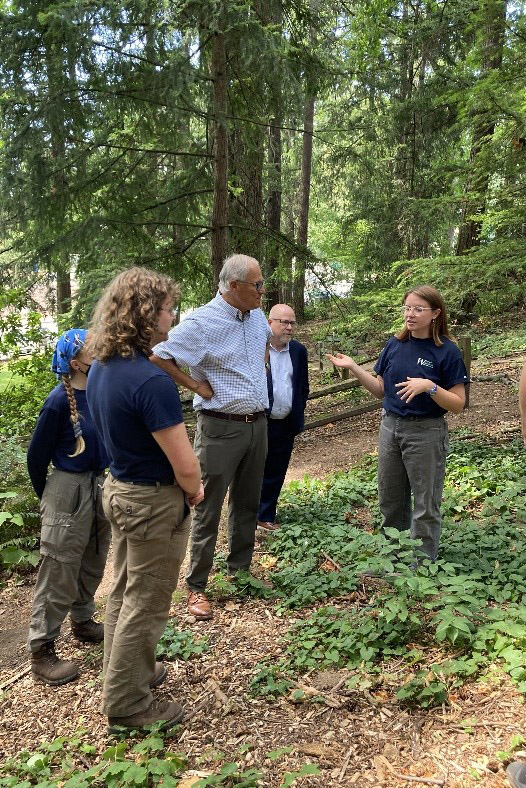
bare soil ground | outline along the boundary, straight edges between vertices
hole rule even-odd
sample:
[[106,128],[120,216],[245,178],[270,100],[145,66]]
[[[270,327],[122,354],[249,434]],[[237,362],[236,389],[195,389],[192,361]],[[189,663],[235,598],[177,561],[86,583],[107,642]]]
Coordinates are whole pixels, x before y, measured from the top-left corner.
[[[311,761],[319,766],[321,775],[302,778],[302,786],[398,786],[434,784],[457,788],[476,785],[491,788],[508,785],[502,765],[495,753],[509,748],[512,734],[526,735],[524,702],[512,685],[498,678],[492,683],[475,683],[458,693],[447,708],[410,714],[388,697],[344,690],[345,673],[324,671],[304,679],[324,695],[325,703],[298,705],[284,698],[274,703],[249,697],[248,688],[255,664],[263,658],[281,652],[280,638],[291,625],[291,619],[277,617],[272,602],[219,600],[212,622],[195,623],[187,618],[183,592],[176,592],[171,613],[184,628],[209,637],[210,651],[188,663],[170,663],[168,679],[157,692],[160,697],[182,700],[191,714],[172,746],[190,757],[190,775],[211,773],[225,760],[243,761],[246,767],[256,766],[265,771],[264,786],[280,786],[284,772],[294,770]],[[10,757],[22,749],[35,749],[40,740],[73,734],[80,728],[88,729],[89,740],[102,751],[108,744],[104,719],[99,711],[101,692],[101,648],[76,645],[66,624],[57,645],[60,655],[81,661],[82,675],[78,681],[57,689],[34,683],[29,672],[24,643],[30,613],[34,576],[11,579],[0,594],[0,754]],[[306,474],[318,476],[351,467],[363,454],[376,449],[379,411],[310,431],[298,437],[287,479],[300,479]],[[493,380],[472,384],[470,409],[461,415],[448,417],[451,431],[458,434],[486,434],[503,441],[519,434],[516,386]],[[524,358],[518,354],[473,367],[474,374],[518,378]],[[98,595],[102,615],[111,577],[110,562]],[[254,573],[263,576],[264,542],[255,554]],[[267,754],[279,747],[292,747],[291,752],[274,761]],[[370,593],[376,581],[365,581],[362,593]],[[351,601],[342,599],[335,602],[344,608]],[[243,745],[252,745],[248,752],[243,752]]]

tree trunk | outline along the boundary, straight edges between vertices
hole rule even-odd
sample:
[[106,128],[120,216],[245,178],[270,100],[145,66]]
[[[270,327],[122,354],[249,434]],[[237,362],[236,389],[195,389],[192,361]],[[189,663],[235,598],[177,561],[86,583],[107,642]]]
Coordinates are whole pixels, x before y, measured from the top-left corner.
[[[495,130],[495,113],[483,108],[475,109],[473,113],[474,119],[473,139],[470,154],[470,174],[466,190],[471,196],[463,203],[462,216],[457,242],[456,254],[460,255],[480,245],[480,238],[483,214],[485,210],[487,194],[491,173],[483,157],[484,150],[491,141]],[[486,0],[481,4],[479,20],[479,45],[481,68],[480,80],[486,79],[491,72],[500,68],[502,64],[507,0]]]
[[[47,122],[49,129],[50,146],[54,172],[52,176],[52,192],[54,204],[50,210],[56,235],[65,229],[67,209],[67,183],[64,170],[66,157],[65,140],[65,118],[64,105],[59,97],[66,95],[63,50],[63,42],[48,29],[44,37],[46,67],[48,88],[47,115]],[[50,262],[56,277],[56,311],[58,316],[71,310],[71,287],[69,255],[60,249],[53,249]]]
[[281,172],[282,145],[281,140],[281,115],[277,114],[271,121],[269,132],[269,146],[268,150],[269,166],[269,188],[267,212],[267,225],[270,232],[270,237],[267,244],[266,269],[266,274],[268,278],[272,277],[266,292],[266,301],[269,306],[279,302],[279,294],[278,273],[280,261],[280,248],[279,235],[281,228],[282,191]]
[[[305,106],[302,157],[301,172],[300,206],[298,228],[298,245],[307,253],[309,211],[312,162],[314,113],[315,103],[314,91],[308,91]],[[298,257],[296,261],[294,288],[294,308],[297,320],[301,322],[304,320],[305,262],[305,257]]]
[[212,56],[212,74],[214,82],[213,105],[215,122],[214,161],[214,195],[212,221],[211,254],[214,286],[217,287],[220,271],[227,253],[228,190],[227,182],[228,176],[228,158],[227,109],[227,72],[226,39],[225,35],[222,31],[218,31],[214,34]]
[[248,123],[234,129],[229,136],[229,176],[237,189],[230,189],[229,200],[230,247],[235,251],[249,254],[260,261],[263,247],[262,223],[263,219],[263,195],[264,129],[260,126],[251,127]]
[[57,295],[57,314],[60,315],[68,312],[71,308],[71,280],[69,267],[65,266],[63,269],[59,269],[56,271],[57,285],[56,291]]
[[[404,0],[402,7],[401,43],[400,48],[399,97],[396,138],[397,142],[395,160],[395,178],[398,182],[400,209],[404,210],[406,203],[406,197],[410,197],[414,188],[415,146],[415,125],[416,121],[414,113],[408,109],[413,98],[415,53],[413,44],[414,32],[410,28],[410,4],[408,0]],[[397,232],[400,243],[399,251],[393,250],[396,257],[400,256],[411,259],[413,252],[411,225],[399,215],[397,225]]]

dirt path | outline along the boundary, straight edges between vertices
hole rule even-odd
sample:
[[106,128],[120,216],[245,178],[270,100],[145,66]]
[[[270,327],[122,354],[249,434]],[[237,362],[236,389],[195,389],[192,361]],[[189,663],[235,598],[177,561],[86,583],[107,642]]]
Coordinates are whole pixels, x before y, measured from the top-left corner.
[[[185,628],[207,636],[211,649],[193,664],[173,663],[160,695],[179,698],[200,711],[182,728],[178,748],[189,755],[192,768],[213,771],[221,760],[218,750],[228,758],[264,768],[266,775],[263,785],[278,786],[284,771],[299,768],[308,761],[316,762],[321,776],[305,778],[302,784],[319,786],[356,785],[399,786],[419,783],[407,781],[407,774],[431,777],[452,788],[475,785],[492,787],[508,785],[495,752],[508,748],[512,734],[526,734],[523,702],[514,688],[505,684],[475,685],[457,696],[450,708],[428,714],[410,715],[394,704],[377,705],[363,693],[337,707],[320,705],[301,707],[284,700],[271,704],[250,698],[247,690],[256,662],[279,649],[279,640],[292,621],[275,616],[272,605],[257,601],[219,603],[214,621],[198,624],[188,622],[182,593],[176,593],[172,613]],[[82,660],[82,679],[59,689],[34,684],[28,673],[24,645],[31,604],[33,581],[23,582],[11,580],[0,594],[0,687],[12,681],[3,691],[0,736],[0,754],[12,755],[23,748],[34,748],[39,739],[71,734],[81,726],[89,730],[89,741],[102,748],[107,745],[103,719],[98,710],[101,688],[100,649],[75,644],[65,626],[59,642],[61,655]],[[358,458],[376,448],[379,411],[305,433],[297,439],[287,480],[348,469]],[[489,382],[472,385],[470,409],[461,415],[448,417],[451,432],[491,434],[505,440],[518,433],[517,391],[510,384]],[[478,369],[479,375],[507,372],[516,380],[523,358],[515,356]],[[98,594],[101,609],[111,580],[110,563]],[[279,747],[293,747],[292,751],[276,761],[269,760],[268,752]],[[212,677],[229,699],[228,709],[207,681]],[[340,680],[337,675],[327,677],[326,694]],[[467,719],[477,719],[469,730],[460,723]],[[256,572],[265,545],[255,556]],[[247,753],[239,754],[244,745],[251,745]]]

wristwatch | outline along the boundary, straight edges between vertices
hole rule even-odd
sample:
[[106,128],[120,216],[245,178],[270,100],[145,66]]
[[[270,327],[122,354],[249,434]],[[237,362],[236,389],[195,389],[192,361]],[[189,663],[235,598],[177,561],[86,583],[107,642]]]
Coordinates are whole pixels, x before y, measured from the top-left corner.
[[434,397],[437,392],[438,387],[436,383],[435,383],[432,388],[428,391],[429,396]]

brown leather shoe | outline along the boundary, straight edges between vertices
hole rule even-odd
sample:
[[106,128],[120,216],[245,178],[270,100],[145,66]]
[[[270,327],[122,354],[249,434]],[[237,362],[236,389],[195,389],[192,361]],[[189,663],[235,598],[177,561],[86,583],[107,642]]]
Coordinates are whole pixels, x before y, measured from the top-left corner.
[[213,616],[211,606],[206,596],[203,592],[199,592],[188,590],[188,612],[198,620],[210,620]]
[[184,709],[178,702],[158,701],[153,701],[148,708],[131,716],[121,717],[108,717],[108,733],[119,733],[121,728],[134,729],[141,729],[149,725],[160,722],[163,723],[158,730],[164,730],[180,722],[184,716]]
[[157,687],[162,684],[167,675],[167,669],[162,662],[156,661],[155,666],[154,674],[149,684],[150,689]]
[[257,528],[261,529],[265,531],[272,532],[278,529],[279,528],[279,524],[275,522],[265,522],[257,520]]

